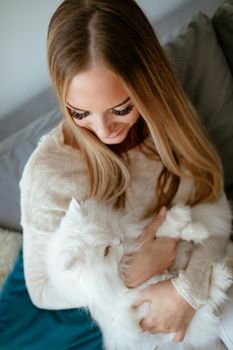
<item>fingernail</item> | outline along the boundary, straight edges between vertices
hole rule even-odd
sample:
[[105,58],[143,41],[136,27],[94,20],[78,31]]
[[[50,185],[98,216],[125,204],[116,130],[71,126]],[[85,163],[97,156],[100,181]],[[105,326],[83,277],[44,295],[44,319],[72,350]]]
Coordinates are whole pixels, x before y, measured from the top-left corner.
[[164,216],[166,212],[166,208],[164,205],[160,210],[158,215],[160,216]]

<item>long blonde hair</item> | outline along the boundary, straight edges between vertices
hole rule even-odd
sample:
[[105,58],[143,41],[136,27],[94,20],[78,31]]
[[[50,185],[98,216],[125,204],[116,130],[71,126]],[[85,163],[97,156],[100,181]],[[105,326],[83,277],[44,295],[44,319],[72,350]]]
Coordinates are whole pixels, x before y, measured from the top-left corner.
[[163,164],[163,168],[158,180],[155,179],[156,196],[155,211],[164,205],[168,206],[177,191],[181,177],[187,176],[187,169],[194,182],[194,189],[193,194],[189,201],[190,206],[200,202],[216,201],[223,189],[223,173],[221,161],[216,151],[209,140],[201,124],[194,108],[190,102],[177,79],[148,19],[134,0],[65,0],[58,8],[51,19],[48,31],[48,63],[52,81],[64,111],[65,123],[70,136],[81,151],[89,170],[89,190],[86,197],[95,197],[100,200],[109,201],[116,201],[118,206],[122,206],[124,195],[131,178],[126,160],[114,152],[89,131],[76,125],[66,109],[66,94],[71,79],[77,74],[89,68],[93,62],[100,62],[117,74],[121,78],[126,90],[145,122],[154,144],[154,154],[160,158]]

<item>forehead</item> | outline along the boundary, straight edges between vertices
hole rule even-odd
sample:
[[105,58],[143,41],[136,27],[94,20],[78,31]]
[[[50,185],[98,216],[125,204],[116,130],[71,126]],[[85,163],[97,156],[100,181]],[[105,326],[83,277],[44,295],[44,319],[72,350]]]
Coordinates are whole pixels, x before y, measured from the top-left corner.
[[112,107],[120,103],[125,100],[129,96],[120,77],[110,70],[106,68],[102,67],[94,67],[86,71],[80,73],[73,77],[68,88],[66,97],[66,101],[71,105],[84,110],[91,110],[95,111],[107,109]]

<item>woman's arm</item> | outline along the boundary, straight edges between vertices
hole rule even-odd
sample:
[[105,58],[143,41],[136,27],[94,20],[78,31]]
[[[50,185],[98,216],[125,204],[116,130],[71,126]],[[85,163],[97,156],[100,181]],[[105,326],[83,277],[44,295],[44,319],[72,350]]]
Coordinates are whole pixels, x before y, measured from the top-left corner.
[[210,205],[202,204],[196,206],[193,210],[193,220],[202,222],[207,228],[210,233],[210,238],[206,240],[204,245],[199,244],[195,246],[186,269],[181,271],[178,277],[170,281],[160,282],[147,288],[143,291],[140,299],[136,304],[136,306],[145,301],[151,302],[151,312],[148,317],[144,318],[141,322],[141,328],[152,333],[162,332],[165,333],[176,332],[175,341],[182,341],[185,335],[188,326],[197,309],[207,301],[209,295],[212,267],[213,263],[222,259],[226,253],[226,248],[231,229],[231,212],[230,207],[224,193],[217,202]]
[[[48,232],[27,227],[27,224],[23,225],[23,244],[24,270],[26,285],[33,304],[40,308],[47,309],[64,309],[82,307],[86,306],[84,297],[82,293],[78,278],[79,270],[78,266],[74,269],[70,269],[67,265],[73,257],[78,258],[76,251],[77,240],[75,235],[73,235],[74,231],[72,224],[72,218],[75,213],[75,206],[69,205],[68,209],[54,232]],[[38,214],[42,220],[44,206],[42,203],[38,207]],[[43,226],[43,220],[40,225]],[[43,219],[46,220],[46,215]],[[50,219],[54,217],[52,215]]]
[[25,281],[32,303],[39,308],[55,310],[63,309],[76,308],[82,306],[79,290],[75,290],[75,298],[66,298],[61,295],[59,288],[55,287],[48,272],[47,263],[48,258],[47,253],[49,243],[54,235],[58,230],[68,213],[69,204],[71,200],[70,194],[75,193],[81,197],[85,191],[85,184],[82,183],[82,176],[80,176],[80,184],[74,181],[74,170],[70,168],[72,163],[60,163],[57,158],[53,159],[53,154],[43,154],[43,157],[35,153],[25,167],[22,178],[20,181],[21,199],[21,225],[23,229],[23,247],[24,269]]
[[199,204],[192,208],[192,213],[193,221],[198,221],[205,225],[210,235],[210,237],[202,244],[197,244],[193,250],[187,267],[185,270],[181,270],[177,278],[172,279],[173,284],[179,294],[196,309],[205,303],[208,298],[209,284],[213,262],[222,259],[226,253],[226,249],[231,230],[231,224],[232,216],[230,206],[224,193],[217,202],[210,204]]
[[46,232],[38,232],[26,227],[23,230],[24,241],[23,246],[24,272],[26,284],[31,301],[37,307],[42,309],[57,310],[75,308],[82,306],[78,299],[79,294],[77,290],[77,300],[68,300],[62,297],[57,288],[54,287],[48,274],[46,266],[46,258],[45,254],[48,244],[50,238],[50,234]]

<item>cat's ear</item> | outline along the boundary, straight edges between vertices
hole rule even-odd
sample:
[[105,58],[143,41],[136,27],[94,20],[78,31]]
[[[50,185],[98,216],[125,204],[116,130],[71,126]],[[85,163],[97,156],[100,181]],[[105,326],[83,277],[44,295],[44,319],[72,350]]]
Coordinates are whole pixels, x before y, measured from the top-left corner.
[[69,206],[71,207],[69,208],[75,209],[77,211],[81,211],[81,206],[79,202],[75,199],[76,198],[72,196],[72,198]]
[[83,212],[81,203],[79,203],[73,196],[70,202],[66,213],[62,221],[63,224],[66,225],[68,221],[69,225],[70,224],[74,221],[76,222],[77,219],[83,218]]
[[86,213],[85,207],[84,207],[83,203],[78,201],[73,197],[72,198],[72,199],[69,205],[69,209],[68,210],[76,215],[79,215],[84,216]]

